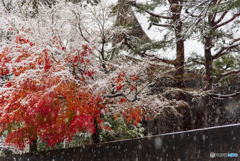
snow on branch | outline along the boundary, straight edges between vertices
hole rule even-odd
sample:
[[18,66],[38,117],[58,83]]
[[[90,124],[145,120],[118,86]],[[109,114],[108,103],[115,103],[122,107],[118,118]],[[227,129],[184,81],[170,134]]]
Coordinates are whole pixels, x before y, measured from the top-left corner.
[[156,26],[165,27],[172,27],[172,28],[176,26],[165,24],[161,24],[153,22],[152,24]]
[[238,39],[234,39],[233,42],[231,42],[229,46],[224,46],[214,55],[212,57],[213,60],[218,58],[224,55],[228,54],[228,52],[227,51],[234,48],[239,47],[240,43],[240,42],[238,42],[240,39],[239,37]]
[[149,11],[145,11],[152,16],[165,19],[172,19],[172,17],[167,16],[163,16],[159,14],[155,14],[155,13]]
[[238,70],[233,70],[235,71],[231,71],[224,73],[223,72],[219,78],[220,79],[231,75],[240,73],[240,71]]
[[239,12],[238,14],[234,14],[234,16],[228,20],[224,22],[223,22],[220,24],[214,26],[213,28],[216,29],[225,25],[233,21],[234,20],[236,20],[234,19],[240,16]]
[[235,97],[239,97],[240,96],[240,92],[237,92],[235,93],[224,95],[212,93],[209,93],[208,96],[215,98],[213,99],[224,100],[231,99]]
[[138,54],[143,57],[147,57],[150,58],[150,61],[158,61],[163,62],[169,64],[174,64],[174,60],[166,59],[157,57],[156,55],[150,55],[143,52],[143,53]]
[[[228,12],[229,11],[225,11],[219,18],[218,20],[213,23],[217,24],[220,23],[224,18]],[[217,14],[216,12],[215,15]]]

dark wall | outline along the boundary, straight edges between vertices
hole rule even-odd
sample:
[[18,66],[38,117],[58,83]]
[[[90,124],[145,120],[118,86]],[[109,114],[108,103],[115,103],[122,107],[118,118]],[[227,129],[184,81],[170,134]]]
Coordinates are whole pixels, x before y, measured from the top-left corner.
[[[82,161],[156,161],[220,161],[236,161],[240,160],[240,123],[235,125],[231,125],[211,128],[187,131],[188,132],[181,132],[165,134],[129,140],[118,141],[100,144],[83,146],[75,148],[71,148],[62,150],[56,150],[41,152],[33,154],[27,153],[29,154],[17,155],[13,156],[10,160],[15,161],[27,161],[25,160],[34,161]],[[210,152],[219,153],[238,153],[239,157],[234,157],[228,158],[220,157],[210,158]]]

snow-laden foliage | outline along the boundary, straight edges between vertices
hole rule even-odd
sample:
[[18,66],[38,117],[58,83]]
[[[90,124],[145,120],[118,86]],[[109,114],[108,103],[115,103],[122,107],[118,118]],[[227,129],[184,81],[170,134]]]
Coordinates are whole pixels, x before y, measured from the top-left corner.
[[94,83],[98,84],[94,75],[97,71],[99,77],[103,76],[104,72],[101,68],[101,63],[98,58],[102,37],[107,35],[110,39],[118,29],[113,29],[113,20],[110,21],[110,9],[103,4],[98,6],[93,6],[85,4],[81,4],[75,5],[61,1],[57,2],[54,6],[38,5],[37,9],[33,7],[31,1],[22,3],[17,1],[18,6],[14,12],[8,12],[2,15],[4,29],[11,35],[2,41],[0,57],[1,63],[1,76],[11,75],[11,79],[3,84],[0,90],[1,112],[1,132],[8,131],[6,142],[10,144],[14,144],[21,149],[27,144],[38,138],[44,141],[48,141],[48,147],[66,139],[71,139],[76,132],[86,130],[93,134],[95,130],[95,118],[101,124],[102,120],[100,118],[101,110],[107,107],[102,96],[105,89],[100,90],[95,87]]
[[[28,144],[37,139],[43,142],[47,142],[49,147],[57,143],[66,140],[70,141],[77,132],[83,132],[87,131],[93,134],[98,126],[110,132],[111,125],[107,126],[108,120],[102,119],[101,115],[111,115],[117,119],[121,119],[125,118],[127,124],[133,123],[136,126],[143,118],[144,111],[142,107],[151,105],[153,109],[168,106],[169,101],[165,99],[159,99],[158,95],[148,97],[148,85],[152,83],[158,78],[168,75],[171,70],[166,70],[167,66],[160,64],[160,68],[156,70],[154,66],[159,66],[159,64],[152,64],[145,60],[129,59],[127,56],[121,55],[114,56],[110,51],[116,46],[112,46],[111,41],[117,36],[123,32],[127,32],[127,30],[114,26],[114,16],[111,15],[111,8],[108,7],[107,1],[103,1],[96,6],[85,3],[75,4],[63,1],[55,1],[55,5],[47,5],[39,3],[36,7],[33,1],[16,1],[14,7],[8,10],[2,6],[1,20],[3,20],[1,26],[5,34],[1,42],[0,63],[0,75],[9,79],[2,82],[0,90],[0,115],[1,133],[7,131],[6,143],[22,149]],[[131,137],[139,135],[132,132]],[[149,105],[149,97],[153,100]],[[111,133],[118,133],[112,130]]]
[[[149,13],[152,25],[168,29],[170,34],[166,35],[163,42],[148,42],[144,45],[130,45],[135,43],[126,37],[116,45],[115,40],[128,33],[132,29],[114,25],[117,19],[109,5],[109,1],[103,0],[96,5],[87,2],[75,3],[63,1],[37,1],[27,0],[25,1],[12,1],[12,5],[1,4],[0,17],[1,21],[0,70],[1,79],[0,86],[0,132],[6,133],[6,143],[12,144],[21,149],[26,145],[37,139],[48,146],[52,146],[59,142],[70,141],[77,133],[84,137],[86,132],[99,134],[102,140],[106,140],[110,137],[116,139],[142,136],[143,130],[139,122],[146,119],[153,119],[169,110],[179,117],[191,117],[191,103],[194,99],[206,106],[210,98],[221,99],[238,96],[239,92],[223,95],[214,87],[223,79],[239,73],[239,59],[237,55],[240,39],[230,30],[223,29],[226,11],[221,0],[218,5],[223,7],[215,8],[210,1],[199,2],[195,1],[175,1],[152,1],[159,5],[168,5],[168,10],[157,14],[155,9],[157,5],[149,4],[145,9],[144,5],[134,4],[138,10]],[[198,40],[204,43],[205,58],[198,55],[197,57],[192,56],[189,60],[191,64],[187,66],[184,57],[184,41],[199,34]],[[172,60],[159,57],[151,49],[166,47],[173,47],[172,43],[176,44],[176,59]],[[193,79],[183,67],[189,67],[188,69],[201,72],[200,76],[203,86],[189,89],[185,79]],[[127,45],[131,51],[136,51],[139,57],[131,57],[121,49],[122,44]],[[233,6],[233,20],[234,24],[231,29],[236,29],[239,15]],[[208,20],[217,20],[219,26],[208,24]],[[168,82],[173,82],[171,86],[165,86]],[[198,113],[203,114],[202,107]],[[203,120],[202,116],[195,119]],[[198,64],[205,68],[200,69]],[[206,57],[207,51],[210,58]],[[204,85],[210,87],[204,89]],[[212,15],[212,18],[205,15]]]

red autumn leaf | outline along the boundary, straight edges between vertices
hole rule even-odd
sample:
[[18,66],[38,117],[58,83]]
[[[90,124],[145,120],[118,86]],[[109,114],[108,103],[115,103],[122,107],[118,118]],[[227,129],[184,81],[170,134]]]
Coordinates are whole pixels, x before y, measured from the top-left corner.
[[110,127],[106,125],[105,128],[107,130],[111,131],[111,128]]
[[119,104],[121,104],[127,101],[126,98],[121,98],[119,102]]
[[137,89],[136,88],[136,87],[132,85],[131,86],[130,90],[132,91]]
[[131,81],[135,81],[139,78],[134,75],[131,79],[133,80]]
[[122,86],[120,82],[116,87],[117,92],[118,91],[121,90],[123,86]]
[[[64,68],[63,68],[65,64],[78,60],[77,55],[56,61],[58,55],[54,56],[52,54],[49,50],[39,46],[22,36],[17,36],[15,42],[18,44],[0,51],[1,73],[5,75],[14,73],[15,76],[1,88],[5,89],[0,91],[0,122],[1,126],[0,133],[8,129],[8,134],[6,140],[5,140],[7,144],[12,144],[21,149],[23,149],[26,144],[31,142],[37,138],[41,138],[42,141],[48,141],[48,146],[52,146],[65,139],[71,140],[75,133],[86,130],[91,133],[95,133],[95,127],[94,120],[97,119],[98,123],[102,124],[103,122],[100,117],[100,113],[108,107],[103,102],[102,93],[95,93],[85,86],[85,81],[83,77],[78,78],[74,81],[74,76],[69,79]],[[86,67],[84,73],[91,78],[94,75],[95,71]],[[12,61],[13,57],[12,56],[16,51],[19,53],[16,62]],[[33,48],[37,48],[37,51],[43,51],[35,54]],[[85,50],[90,50],[88,46]],[[30,44],[28,46],[24,44]]]

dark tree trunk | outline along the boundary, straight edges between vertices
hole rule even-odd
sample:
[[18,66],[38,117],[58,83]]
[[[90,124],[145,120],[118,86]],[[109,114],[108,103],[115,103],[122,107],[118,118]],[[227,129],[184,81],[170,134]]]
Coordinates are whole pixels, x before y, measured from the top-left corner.
[[[206,73],[205,78],[206,84],[203,90],[205,91],[212,90],[213,88],[213,80],[212,76],[213,64],[213,59],[212,55],[211,50],[214,45],[213,42],[213,38],[211,35],[211,33],[207,33],[210,35],[205,35],[204,40],[205,40],[204,49],[205,47],[204,53],[205,51],[205,67]],[[199,128],[208,127],[208,119],[207,121],[208,115],[208,111],[207,109],[210,101],[210,97],[206,96],[202,98],[196,111],[196,128]],[[216,16],[215,13],[212,13],[208,15],[208,25],[211,27],[212,31],[209,31],[213,33],[216,29],[213,27],[216,25],[215,20]],[[210,6],[215,6],[218,2],[217,0],[212,0],[212,4],[211,2]]]
[[182,5],[183,2],[180,0],[172,0],[171,11],[173,16],[172,17],[173,22],[175,25],[175,29],[176,47],[176,58],[174,64],[174,65],[176,69],[175,78],[176,84],[178,88],[183,88],[184,86],[183,78],[184,74],[184,40],[181,35],[182,35],[182,23],[181,19]]
[[[175,25],[175,29],[176,47],[176,58],[174,62],[174,65],[176,69],[175,75],[174,80],[175,78],[176,86],[179,88],[183,88],[185,87],[184,82],[184,64],[185,58],[184,43],[185,41],[183,37],[182,36],[182,24],[183,26],[181,19],[182,6],[183,2],[182,0],[172,0],[171,10],[173,17],[172,15],[172,19]],[[188,130],[192,129],[192,117],[190,109],[188,106],[184,106],[186,107],[181,107],[178,111],[183,115],[182,124],[182,130]],[[189,103],[189,99],[187,95],[181,92],[179,94],[179,100],[181,100],[185,101]]]
[[93,143],[100,143],[101,142],[100,135],[100,131],[101,131],[99,127],[99,125],[96,119],[96,117],[94,121],[96,131],[92,136]]
[[37,139],[33,140],[30,144],[30,147],[29,152],[31,152],[38,151],[37,146]]
[[210,37],[206,37],[205,40],[205,62],[206,78],[206,87],[205,85],[204,90],[208,90],[212,89],[212,87],[213,81],[211,75],[213,74],[211,74],[213,66],[212,62],[212,58],[211,49],[213,44],[212,43],[212,38]]
[[[213,81],[211,76],[212,68],[212,56],[211,52],[212,44],[212,38],[210,37],[206,37],[205,40],[205,64],[206,76],[205,78],[206,84],[204,88],[204,91],[211,90],[212,88]],[[203,96],[202,99],[201,99],[196,111],[196,128],[201,128],[208,127],[207,112],[208,114],[207,109],[209,104],[210,98],[207,96]]]
[[[176,49],[176,53],[177,57],[175,61],[175,65],[176,71],[175,76],[176,86],[179,88],[184,88],[184,79],[183,81],[184,73],[184,40],[177,40]],[[176,37],[178,38],[176,39],[182,39],[180,38]]]
[[[181,16],[183,0],[172,0],[168,2],[173,4],[170,5],[171,8],[173,25],[174,23],[175,27],[175,31],[174,31],[176,43],[176,58],[174,61],[174,65],[176,69],[175,75],[174,77],[176,86],[179,88],[184,88],[184,41],[185,41],[182,37],[182,27]],[[116,23],[117,25],[128,26],[134,26],[134,30],[129,33],[129,35],[133,36],[137,36],[142,39],[146,38],[147,40],[150,38],[148,38],[138,22],[129,4],[127,4],[127,0],[118,0],[119,6],[117,19]],[[192,118],[190,109],[187,105],[186,107],[180,107],[182,108],[177,110],[183,115],[183,119],[181,123],[182,130],[187,130],[192,129]],[[179,100],[183,100],[187,102],[189,102],[188,96],[183,93],[179,92]],[[118,42],[122,41],[123,37],[116,41]],[[127,16],[130,12],[131,16],[127,18]]]

